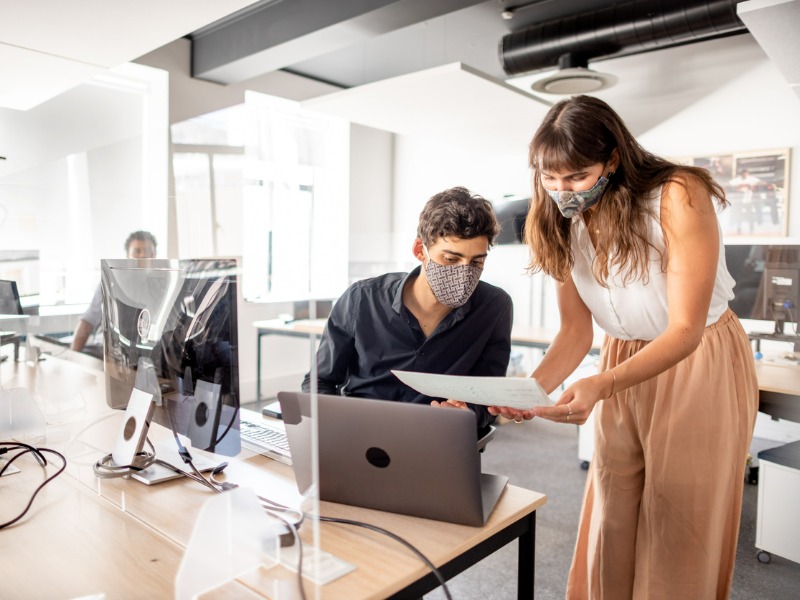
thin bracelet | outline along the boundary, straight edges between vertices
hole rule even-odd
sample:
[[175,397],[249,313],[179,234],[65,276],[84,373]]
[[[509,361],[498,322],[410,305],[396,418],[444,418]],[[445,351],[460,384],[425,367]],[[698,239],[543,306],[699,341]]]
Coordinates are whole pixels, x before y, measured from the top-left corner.
[[607,399],[612,397],[614,395],[614,391],[616,384],[616,376],[614,371],[613,368],[608,370],[612,375],[613,380],[612,381],[611,391]]

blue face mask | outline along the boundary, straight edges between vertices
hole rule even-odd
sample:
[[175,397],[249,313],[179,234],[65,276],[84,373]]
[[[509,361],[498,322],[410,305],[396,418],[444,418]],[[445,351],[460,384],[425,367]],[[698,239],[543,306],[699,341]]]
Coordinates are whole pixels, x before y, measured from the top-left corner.
[[567,218],[571,218],[576,215],[584,212],[599,201],[609,182],[608,178],[601,176],[593,187],[588,190],[582,191],[557,191],[545,190],[558,207],[562,215]]

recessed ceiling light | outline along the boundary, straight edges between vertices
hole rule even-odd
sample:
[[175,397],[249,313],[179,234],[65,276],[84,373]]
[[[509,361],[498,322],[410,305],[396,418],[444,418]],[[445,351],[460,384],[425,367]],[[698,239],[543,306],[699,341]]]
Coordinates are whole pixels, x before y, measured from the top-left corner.
[[534,91],[552,94],[566,95],[596,92],[610,87],[617,83],[618,78],[610,74],[597,72],[583,67],[561,69],[555,73],[533,82],[531,86]]

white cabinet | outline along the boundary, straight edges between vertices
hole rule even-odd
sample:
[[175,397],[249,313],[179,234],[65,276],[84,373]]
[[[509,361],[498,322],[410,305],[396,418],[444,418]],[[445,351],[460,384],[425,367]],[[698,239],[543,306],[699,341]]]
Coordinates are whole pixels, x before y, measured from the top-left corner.
[[800,441],[759,452],[759,480],[757,522],[756,529],[756,546],[759,550],[758,557],[762,562],[769,562],[771,553],[800,563],[800,509],[798,505],[800,498]]

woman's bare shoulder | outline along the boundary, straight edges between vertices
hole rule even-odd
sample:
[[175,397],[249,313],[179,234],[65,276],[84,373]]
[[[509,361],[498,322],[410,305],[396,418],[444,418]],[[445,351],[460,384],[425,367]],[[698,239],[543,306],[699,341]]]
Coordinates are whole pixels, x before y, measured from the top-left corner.
[[708,187],[702,179],[690,171],[678,169],[662,187],[661,201],[662,211],[666,210],[670,212],[683,209],[692,209],[704,212],[714,212],[714,207]]

